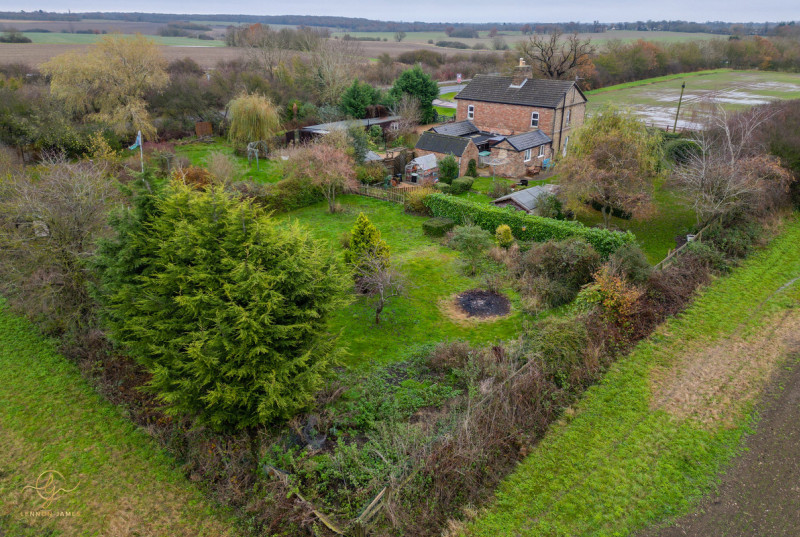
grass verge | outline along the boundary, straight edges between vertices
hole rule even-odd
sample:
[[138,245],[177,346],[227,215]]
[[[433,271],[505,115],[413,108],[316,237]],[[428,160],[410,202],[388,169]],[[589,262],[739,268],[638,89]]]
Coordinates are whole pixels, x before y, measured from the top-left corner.
[[[125,418],[120,410],[104,400],[88,386],[75,366],[57,353],[53,342],[38,335],[27,321],[8,312],[0,300],[0,464],[0,534],[19,536],[57,535],[62,536],[102,535],[111,537],[133,535],[213,536],[234,535],[229,516],[212,507],[184,477],[173,461],[142,431]],[[60,472],[65,480],[58,485],[72,492],[60,493],[49,507],[52,513],[75,512],[77,516],[29,517],[25,513],[42,509],[43,501],[27,486],[35,484],[39,475],[48,470]]]
[[796,278],[800,275],[800,222],[795,215],[778,238],[727,276],[711,284],[684,314],[671,320],[612,367],[601,384],[590,389],[579,405],[569,412],[497,491],[495,501],[466,529],[469,536],[524,535],[574,536],[587,535],[627,535],[648,525],[687,512],[697,499],[713,487],[716,477],[737,451],[743,435],[750,431],[754,398],[723,401],[719,419],[710,423],[666,411],[670,397],[654,400],[654,383],[667,372],[684,366],[680,357],[696,355],[731,338],[754,339],[779,315],[796,312],[800,291]]

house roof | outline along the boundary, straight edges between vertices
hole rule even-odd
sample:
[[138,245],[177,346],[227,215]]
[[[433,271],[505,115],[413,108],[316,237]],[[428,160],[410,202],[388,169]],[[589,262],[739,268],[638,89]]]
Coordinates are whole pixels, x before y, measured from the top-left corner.
[[421,156],[413,159],[411,163],[416,163],[421,169],[425,170],[429,170],[437,167],[438,166],[436,158],[432,153],[427,155]]
[[379,161],[383,161],[385,159],[373,151],[371,150],[370,150],[366,152],[365,158],[365,162]]
[[479,130],[470,120],[460,121],[461,122],[448,123],[435,127],[431,130],[436,133],[453,136],[462,136],[480,132]]
[[470,138],[447,135],[426,131],[421,136],[414,148],[444,154],[451,154],[460,157],[471,142]]
[[540,130],[535,130],[529,132],[507,137],[506,140],[518,151],[522,151],[543,145],[552,142],[552,139]]
[[[512,86],[513,78],[509,76],[476,75],[468,85],[454,98],[516,105],[550,108],[557,108],[567,93],[573,86],[577,87],[574,81],[568,81],[544,79],[526,79],[521,86]],[[579,88],[579,93],[586,100]]]
[[530,211],[535,208],[539,198],[552,193],[553,189],[548,187],[552,185],[541,185],[514,192],[505,196],[498,198],[492,202],[496,204],[505,201],[511,201],[524,208],[525,210]]

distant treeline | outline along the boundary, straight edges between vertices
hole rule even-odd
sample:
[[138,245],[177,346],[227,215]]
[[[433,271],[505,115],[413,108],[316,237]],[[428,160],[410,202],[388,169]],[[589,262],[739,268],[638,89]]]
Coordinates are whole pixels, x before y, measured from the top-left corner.
[[496,28],[500,31],[534,31],[538,33],[549,32],[557,27],[566,32],[593,33],[603,32],[612,28],[620,30],[693,32],[703,33],[757,35],[772,35],[778,26],[795,23],[785,22],[751,23],[735,23],[719,21],[708,22],[670,21],[643,21],[608,23],[594,21],[590,23],[574,22],[548,23],[523,22],[507,23],[490,22],[477,24],[457,23],[397,22],[345,17],[292,15],[270,16],[218,14],[177,14],[101,12],[73,13],[69,14],[39,11],[29,12],[0,12],[0,18],[11,20],[78,21],[83,19],[165,23],[189,19],[197,21],[217,21],[233,23],[253,23],[324,27],[354,32],[441,31],[452,29],[465,29],[475,31],[488,31]]

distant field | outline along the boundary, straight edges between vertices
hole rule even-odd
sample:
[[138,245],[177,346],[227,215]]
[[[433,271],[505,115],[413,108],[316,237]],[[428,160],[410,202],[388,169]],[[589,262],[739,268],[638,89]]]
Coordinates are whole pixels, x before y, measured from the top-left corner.
[[[629,31],[628,31],[610,31],[603,33],[597,33],[579,34],[582,39],[589,38],[597,44],[603,44],[609,41],[618,39],[627,42],[641,39],[660,42],[678,42],[715,39],[726,37],[718,35],[703,33]],[[445,40],[462,42],[470,46],[481,43],[487,46],[491,46],[492,40],[488,35],[488,31],[479,32],[479,38],[463,38],[449,37],[443,32],[408,32],[401,44],[417,43],[426,44],[431,39],[435,42]],[[368,37],[386,39],[390,42],[394,42],[394,32],[354,32],[336,31],[332,35],[341,37],[347,34],[353,37]],[[510,31],[501,31],[497,36],[504,39],[509,46],[529,38],[520,32]]]
[[730,109],[740,109],[781,99],[800,99],[800,74],[758,71],[735,71],[719,70],[708,74],[695,74],[689,73],[684,76],[650,83],[641,80],[634,85],[621,85],[621,89],[605,88],[600,92],[589,95],[589,113],[607,104],[631,107],[649,123],[662,128],[672,126],[681,90],[681,83],[686,83],[678,128],[694,129],[698,127],[710,102],[715,101]]
[[[52,33],[23,32],[25,36],[31,39],[34,44],[91,44],[100,40],[104,35],[90,34]],[[168,46],[222,47],[226,45],[223,41],[215,40],[205,40],[183,37],[164,37],[156,35],[147,35],[148,38],[161,45]]]

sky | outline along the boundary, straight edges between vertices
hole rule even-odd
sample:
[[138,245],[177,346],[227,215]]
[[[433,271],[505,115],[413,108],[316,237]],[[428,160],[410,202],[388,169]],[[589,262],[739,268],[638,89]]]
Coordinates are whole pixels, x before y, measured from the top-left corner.
[[541,22],[592,21],[611,22],[645,20],[671,20],[744,22],[787,21],[800,18],[797,0],[659,0],[579,0],[546,2],[526,0],[508,0],[496,3],[483,0],[464,0],[445,2],[422,0],[295,0],[289,2],[277,2],[273,0],[194,0],[190,2],[179,0],[0,0],[0,11],[39,10],[64,12],[105,11],[218,14],[285,15],[329,15],[399,21],[452,22]]

